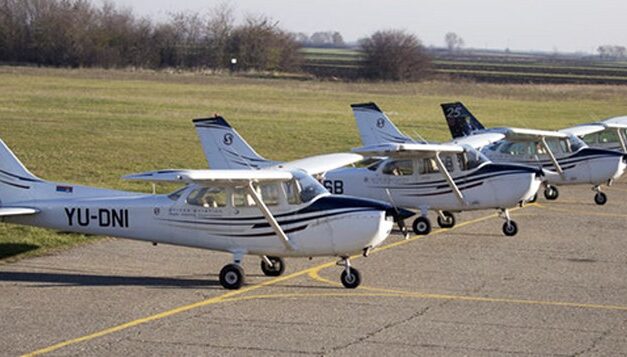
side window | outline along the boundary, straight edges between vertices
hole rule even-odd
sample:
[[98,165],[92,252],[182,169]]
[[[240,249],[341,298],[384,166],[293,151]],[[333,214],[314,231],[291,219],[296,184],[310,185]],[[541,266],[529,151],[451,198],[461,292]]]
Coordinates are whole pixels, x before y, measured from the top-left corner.
[[608,143],[617,142],[619,141],[616,130],[606,130],[598,134],[600,143]]
[[227,200],[227,195],[224,189],[207,187],[200,187],[193,190],[188,196],[186,202],[191,205],[204,207],[208,208],[212,208],[225,207]]
[[446,155],[442,160],[447,171],[452,172],[454,171],[454,164],[453,157],[449,155]]
[[583,141],[588,145],[595,144],[598,142],[599,136],[601,134],[596,133],[595,134],[587,135],[583,137]]
[[255,202],[252,197],[248,194],[244,188],[237,188],[233,190],[233,205],[236,207],[252,207],[256,205]]
[[270,184],[260,185],[259,188],[263,202],[268,206],[274,206],[279,204],[279,184]]
[[382,170],[382,174],[397,176],[407,176],[413,174],[413,164],[412,160],[394,160],[386,163]]
[[562,144],[563,140],[559,139],[560,140],[547,140],[547,144],[551,151],[555,154],[562,152],[568,152],[566,151],[562,151],[563,149]]
[[458,164],[460,168],[460,170],[464,171],[468,169],[468,161],[465,153],[458,153],[457,156]]
[[422,174],[427,174],[440,172],[434,159],[428,158],[424,158],[420,163],[420,169],[419,173]]

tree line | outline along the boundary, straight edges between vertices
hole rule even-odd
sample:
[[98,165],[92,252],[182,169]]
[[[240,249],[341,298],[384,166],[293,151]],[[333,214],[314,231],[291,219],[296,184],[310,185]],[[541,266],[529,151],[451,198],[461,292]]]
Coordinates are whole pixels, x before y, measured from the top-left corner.
[[[277,22],[268,17],[250,15],[236,23],[233,9],[226,2],[204,13],[179,12],[170,14],[165,21],[155,22],[148,18],[135,16],[132,10],[117,8],[113,3],[105,1],[100,7],[87,0],[0,0],[0,63],[28,63],[47,66],[88,67],[197,68],[223,69],[235,66],[239,70],[298,71],[303,61],[300,49],[303,43],[320,44],[330,47],[344,45],[344,40],[338,32],[317,32],[311,36],[291,33],[281,28]],[[364,78],[388,80],[417,80],[424,76],[429,64],[429,58],[417,36],[401,31],[392,30],[378,32],[360,41],[365,59],[361,73]]]

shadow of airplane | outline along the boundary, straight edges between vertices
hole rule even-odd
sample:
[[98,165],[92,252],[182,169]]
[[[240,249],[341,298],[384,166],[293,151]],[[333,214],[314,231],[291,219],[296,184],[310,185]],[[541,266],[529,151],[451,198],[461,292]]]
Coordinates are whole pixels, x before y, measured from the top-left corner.
[[103,286],[139,286],[165,288],[204,288],[216,286],[222,288],[218,280],[198,279],[136,276],[114,276],[100,275],[82,274],[27,272],[12,272],[0,271],[0,281],[42,283],[34,287],[65,286],[84,286],[88,287]]
[[0,259],[4,259],[30,251],[39,248],[38,245],[23,243],[0,243]]

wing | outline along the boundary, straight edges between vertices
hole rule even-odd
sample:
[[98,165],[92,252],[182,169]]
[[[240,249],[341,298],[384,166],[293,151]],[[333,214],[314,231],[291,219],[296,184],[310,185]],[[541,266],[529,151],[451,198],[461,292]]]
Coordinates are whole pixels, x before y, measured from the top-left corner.
[[315,175],[355,163],[364,159],[361,155],[349,153],[336,153],[332,154],[320,155],[283,163],[271,167],[268,169],[278,169],[282,170],[289,169],[287,170],[299,169],[304,171],[311,175]]
[[569,134],[561,132],[555,131],[538,130],[534,129],[514,128],[507,128],[505,131],[505,136],[508,140],[513,141],[537,141],[548,138],[568,138]]
[[484,132],[486,133],[471,134],[473,135],[463,137],[459,137],[449,142],[449,144],[468,145],[476,149],[479,149],[485,146],[501,140],[505,138],[505,134],[501,133],[491,132]]
[[354,148],[353,151],[364,155],[371,156],[404,157],[432,157],[439,153],[460,153],[464,151],[463,147],[453,144],[433,144],[411,143],[387,143],[383,144],[370,145],[357,148]]
[[600,122],[607,125],[612,125],[617,126],[623,128],[627,128],[627,116],[622,116],[618,117],[615,117],[604,120]]
[[289,181],[294,177],[289,171],[269,170],[161,170],[128,175],[122,178],[132,180],[154,182],[187,183],[195,183],[203,185],[212,184],[223,184],[235,186],[246,184],[250,182],[275,181]]
[[572,127],[559,130],[559,132],[573,135],[579,137],[599,132],[605,130],[605,128],[602,124],[598,123],[591,123],[589,124],[585,124],[579,125]]
[[0,208],[0,217],[13,216],[25,215],[29,215],[36,214],[40,212],[38,209],[23,207],[4,207]]

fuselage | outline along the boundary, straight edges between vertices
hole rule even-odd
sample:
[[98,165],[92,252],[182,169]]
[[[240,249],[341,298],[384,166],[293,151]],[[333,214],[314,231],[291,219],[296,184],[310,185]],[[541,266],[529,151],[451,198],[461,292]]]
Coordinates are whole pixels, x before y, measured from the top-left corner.
[[520,165],[498,164],[487,162],[478,162],[475,166],[461,155],[442,156],[443,162],[463,197],[461,201],[431,158],[406,160],[385,159],[367,168],[345,168],[331,171],[326,174],[324,184],[332,192],[338,194],[346,194],[386,201],[396,206],[424,210],[438,210],[457,211],[496,208],[509,208],[532,197],[537,191],[541,183],[541,171]]
[[296,249],[288,249],[277,236],[258,208],[248,198],[238,202],[234,188],[216,188],[216,192],[221,192],[223,199],[201,203],[197,192],[207,188],[194,185],[190,185],[171,195],[151,195],[58,184],[43,182],[29,183],[28,194],[23,201],[11,202],[11,206],[36,208],[40,212],[34,215],[5,217],[6,222],[49,228],[61,231],[110,236],[244,254],[284,256],[345,256],[359,252],[365,248],[378,246],[390,233],[394,220],[388,215],[391,207],[379,202],[347,197],[336,197],[325,193],[316,195],[306,201],[288,201],[286,197],[275,196],[267,202],[268,207]]

